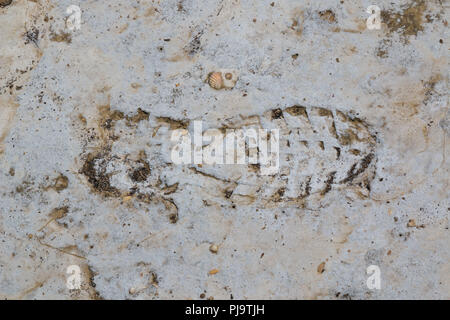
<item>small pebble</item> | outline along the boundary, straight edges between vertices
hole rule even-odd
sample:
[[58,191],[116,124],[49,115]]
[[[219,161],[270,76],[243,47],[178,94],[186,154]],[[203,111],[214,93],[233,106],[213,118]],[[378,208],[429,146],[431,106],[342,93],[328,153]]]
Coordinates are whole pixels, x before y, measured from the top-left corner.
[[208,274],[210,275],[214,275],[218,273],[220,271],[217,269],[214,269],[210,270]]
[[217,253],[219,248],[218,247],[217,245],[213,244],[209,247],[210,252],[215,253]]
[[321,274],[325,271],[325,262],[322,262],[317,268],[317,272]]
[[410,219],[407,224],[407,227],[415,227],[417,226],[415,221],[414,219]]

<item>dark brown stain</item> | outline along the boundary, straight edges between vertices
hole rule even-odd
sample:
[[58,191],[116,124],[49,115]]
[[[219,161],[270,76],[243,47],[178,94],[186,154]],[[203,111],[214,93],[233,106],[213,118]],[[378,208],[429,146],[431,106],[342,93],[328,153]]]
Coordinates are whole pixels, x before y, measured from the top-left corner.
[[179,183],[175,183],[175,184],[162,188],[161,191],[165,194],[163,195],[168,195],[176,192],[178,188]]
[[335,13],[330,9],[326,9],[328,10],[319,11],[319,15],[321,19],[328,22],[329,23],[333,23],[337,22]]
[[300,116],[304,117],[309,121],[308,113],[306,111],[306,107],[295,105],[296,106],[289,107],[285,109],[286,112],[295,117]]
[[57,191],[59,192],[67,188],[69,183],[69,181],[67,177],[62,174],[60,174],[54,181],[53,188]]
[[148,120],[149,118],[149,113],[145,111],[140,108],[138,108],[137,113],[134,115],[130,117],[127,117],[128,122],[137,123],[141,121]]
[[381,40],[377,49],[376,50],[376,55],[380,58],[386,58],[388,55],[389,48],[392,44],[392,40],[388,39],[385,39]]
[[321,194],[322,196],[326,194],[332,189],[332,185],[334,182],[335,177],[336,173],[336,171],[332,171],[328,176],[328,178],[325,182],[326,187],[322,190]]
[[203,35],[203,31],[200,31],[193,37],[189,43],[184,49],[186,53],[190,56],[192,56],[199,52],[201,48],[201,36]]
[[329,117],[333,118],[333,115],[331,110],[323,108],[318,108],[317,107],[319,116],[328,117]]
[[319,141],[318,144],[321,149],[321,150],[325,150],[324,142],[323,141]]
[[311,193],[311,181],[312,177],[310,176],[308,177],[307,178],[307,179],[305,183],[305,189],[304,193],[300,196],[300,198],[304,198],[308,197]]
[[150,173],[150,170],[147,163],[144,167],[140,168],[134,170],[130,176],[133,181],[137,182],[141,182],[145,181]]
[[249,164],[249,166],[248,166],[251,171],[256,172],[258,172],[256,173],[260,172],[260,164],[258,163],[256,164]]
[[62,207],[53,209],[49,216],[53,219],[55,220],[60,219],[66,216],[68,212],[68,207],[66,206]]
[[425,91],[425,97],[423,101],[425,105],[429,103],[433,96],[437,94],[436,89],[435,91],[436,84],[444,80],[444,77],[440,74],[434,74],[426,81],[423,84]]
[[272,195],[271,200],[271,201],[276,202],[280,202],[282,199],[285,193],[285,190],[287,190],[283,187],[279,189]]
[[17,186],[15,190],[16,192],[17,193],[25,195],[30,194],[28,193],[32,192],[32,187],[34,184],[35,183],[30,181],[24,180],[21,185]]
[[[88,154],[85,162],[80,172],[85,175],[94,190],[98,192],[107,197],[114,196],[120,196],[120,191],[114,187],[111,186],[110,181],[110,176],[106,172],[107,163],[108,163],[109,154],[108,150],[94,154]],[[99,166],[97,171],[96,166]]]
[[341,181],[341,183],[345,183],[352,182],[353,180],[367,169],[374,158],[374,155],[375,154],[371,153],[367,155],[361,160],[359,168],[357,170],[356,168],[358,164],[357,163],[353,164],[347,174],[347,177]]
[[352,131],[353,130],[347,129],[344,133],[340,134],[338,138],[340,144],[344,146],[350,145],[353,141],[357,141],[358,140],[358,136]]
[[138,108],[135,114],[131,115],[126,115],[122,112],[117,110],[112,110],[110,105],[104,105],[98,107],[99,113],[99,120],[100,118],[99,124],[101,128],[105,129],[110,130],[114,129],[116,122],[120,120],[126,120],[126,125],[130,127],[142,121],[149,120],[150,113],[140,108]]
[[391,10],[381,10],[381,18],[382,22],[386,24],[388,28],[389,33],[398,32],[405,37],[415,35],[413,36],[417,36],[418,32],[423,31],[423,23],[426,22],[423,18],[423,14],[427,7],[426,5],[426,1],[422,0],[414,0],[409,4],[403,7],[401,11],[395,12]]
[[60,33],[56,33],[52,32],[50,35],[50,40],[56,42],[64,42],[70,44],[72,41],[72,36],[70,33],[63,31],[58,32]]
[[234,188],[233,190],[227,189],[229,190],[225,190],[224,194],[225,198],[229,199],[229,197],[230,199],[234,191]]
[[171,130],[182,129],[187,129],[189,123],[188,121],[178,120],[167,117],[157,117],[157,121],[162,124],[168,124]]
[[90,299],[95,300],[103,300],[103,298],[100,294],[96,289],[95,277],[97,273],[93,271],[91,267],[87,264],[86,264],[82,266],[83,270],[83,271],[87,277],[88,281],[88,286],[87,291]]
[[173,200],[174,199],[165,199],[163,198],[161,199],[166,209],[170,212],[168,218],[169,216],[169,219],[170,223],[174,224],[177,223],[177,222],[179,218],[178,212],[178,208]]
[[25,44],[27,44],[31,42],[38,46],[39,34],[40,33],[38,29],[34,27],[32,27],[32,28],[26,31],[25,34]]
[[289,107],[284,110],[289,114],[293,116],[304,116],[305,118],[309,118],[308,117],[306,110],[306,107],[298,105],[294,105],[296,106]]
[[111,106],[109,105],[103,105],[105,106],[100,106],[98,107],[99,113],[99,125],[101,128],[109,130],[114,128],[115,124],[116,121],[124,119],[125,117],[123,112],[116,110],[111,110]]
[[134,169],[131,173],[130,178],[135,182],[142,182],[146,181],[151,172],[149,163],[146,160],[147,157],[144,151],[141,151],[140,155],[140,159],[137,162],[137,163],[139,167]]
[[5,7],[11,4],[12,2],[12,0],[0,0],[0,7]]
[[276,109],[272,110],[271,117],[272,115],[272,119],[278,119],[282,117],[283,117],[283,113],[281,109],[277,108],[279,109]]
[[340,157],[341,153],[341,149],[338,147],[334,147],[334,148],[336,151],[336,159],[338,160]]

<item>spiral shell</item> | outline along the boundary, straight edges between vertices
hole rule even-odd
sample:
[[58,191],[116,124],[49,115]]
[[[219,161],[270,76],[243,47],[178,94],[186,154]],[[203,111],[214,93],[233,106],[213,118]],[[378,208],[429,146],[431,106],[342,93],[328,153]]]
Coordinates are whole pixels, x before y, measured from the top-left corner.
[[208,75],[208,84],[214,89],[219,90],[223,88],[223,82],[222,73],[220,72],[213,72]]

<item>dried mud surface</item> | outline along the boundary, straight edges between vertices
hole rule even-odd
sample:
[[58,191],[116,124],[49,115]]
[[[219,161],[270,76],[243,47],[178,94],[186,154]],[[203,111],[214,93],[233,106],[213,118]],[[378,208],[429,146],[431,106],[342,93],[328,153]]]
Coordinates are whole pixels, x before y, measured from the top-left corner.
[[[208,1],[208,5],[192,0],[81,1],[81,30],[70,31],[66,27],[68,0],[0,0],[0,277],[0,299],[446,299],[450,299],[449,170],[450,113],[448,105],[448,25],[449,5],[447,1],[401,0],[376,2],[381,9],[381,30],[366,29],[368,1]],[[194,122],[202,120],[204,130],[216,128],[225,135],[228,129],[280,129],[280,166],[277,174],[261,175],[260,165],[176,165],[171,160],[171,130],[182,129],[192,133]],[[238,71],[235,87],[215,91],[208,83],[210,73],[224,68]],[[381,271],[381,290],[371,290],[366,285],[368,265],[378,265]],[[67,289],[67,266],[79,265],[82,278],[81,289]]]

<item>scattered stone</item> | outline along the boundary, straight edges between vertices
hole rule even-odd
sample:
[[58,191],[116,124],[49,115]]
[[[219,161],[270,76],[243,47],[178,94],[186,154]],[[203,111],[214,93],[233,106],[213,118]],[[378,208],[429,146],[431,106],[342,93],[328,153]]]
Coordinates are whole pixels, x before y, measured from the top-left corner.
[[217,245],[213,244],[209,247],[210,252],[217,254],[216,253],[218,252],[219,247]]
[[414,219],[410,219],[407,224],[407,227],[411,228],[412,227],[417,227],[416,223]]
[[320,275],[321,274],[325,271],[325,262],[323,262],[317,267],[317,271]]
[[217,269],[213,269],[209,271],[208,274],[210,275],[214,275],[218,273],[220,271]]

